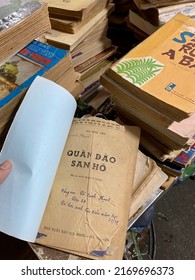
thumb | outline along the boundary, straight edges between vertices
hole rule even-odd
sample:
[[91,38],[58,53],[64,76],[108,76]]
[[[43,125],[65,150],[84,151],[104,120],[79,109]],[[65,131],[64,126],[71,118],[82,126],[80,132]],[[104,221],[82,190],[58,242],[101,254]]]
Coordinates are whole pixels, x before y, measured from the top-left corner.
[[1,165],[0,163],[0,184],[3,183],[3,182],[7,177],[11,171],[12,167],[12,163],[8,160],[4,161]]

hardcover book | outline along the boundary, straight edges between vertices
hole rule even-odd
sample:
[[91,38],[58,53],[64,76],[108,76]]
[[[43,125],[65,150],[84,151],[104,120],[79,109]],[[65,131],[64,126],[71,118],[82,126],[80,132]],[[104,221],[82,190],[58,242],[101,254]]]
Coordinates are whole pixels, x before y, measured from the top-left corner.
[[192,82],[194,75],[194,46],[193,48],[195,21],[184,15],[179,14],[159,29],[130,51],[119,60],[110,68],[106,72],[106,74],[123,86],[127,88],[130,92],[155,108],[164,114],[176,121],[180,121],[190,116],[194,113],[195,109],[194,87]]
[[15,117],[1,152],[0,161],[9,158],[13,164],[13,169],[8,177],[0,187],[0,230],[8,234],[27,241],[35,242],[69,252],[74,252],[79,255],[94,259],[122,259],[124,250],[134,175],[139,143],[140,129],[135,126],[124,126],[112,121],[105,120],[95,117],[90,118],[74,119],[74,115],[76,108],[76,102],[72,95],[63,88],[53,82],[42,77],[37,76],[31,85]]

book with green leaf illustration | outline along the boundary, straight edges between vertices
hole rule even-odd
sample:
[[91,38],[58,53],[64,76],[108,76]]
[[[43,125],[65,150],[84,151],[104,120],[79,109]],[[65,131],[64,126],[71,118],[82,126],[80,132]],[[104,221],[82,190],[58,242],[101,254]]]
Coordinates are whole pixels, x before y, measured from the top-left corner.
[[195,108],[195,99],[194,94],[195,88],[195,84],[193,83],[195,71],[194,51],[195,21],[184,15],[179,14],[131,50],[106,71],[106,74],[121,85],[127,89],[133,94],[152,106],[164,114],[176,121],[180,121],[194,114]]

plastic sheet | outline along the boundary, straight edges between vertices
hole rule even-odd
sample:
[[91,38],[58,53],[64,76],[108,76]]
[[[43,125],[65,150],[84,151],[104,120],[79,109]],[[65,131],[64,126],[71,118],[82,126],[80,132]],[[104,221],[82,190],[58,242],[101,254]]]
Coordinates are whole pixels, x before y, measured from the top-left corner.
[[[19,6],[18,8],[18,10],[16,4],[15,6],[11,4],[10,5],[2,6],[4,5],[0,4],[0,31],[2,31],[16,24],[33,13],[35,11],[42,5],[41,3],[34,1],[32,1],[25,3],[27,1],[23,1],[24,4]],[[14,9],[15,7],[16,11]],[[11,13],[8,12],[12,11],[11,12]]]

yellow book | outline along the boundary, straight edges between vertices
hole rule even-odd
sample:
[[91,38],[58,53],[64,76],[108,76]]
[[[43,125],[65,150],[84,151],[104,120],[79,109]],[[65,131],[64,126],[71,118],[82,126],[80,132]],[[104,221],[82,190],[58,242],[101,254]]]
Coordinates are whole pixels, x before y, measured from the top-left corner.
[[134,176],[140,136],[140,129],[135,126],[124,126],[112,121],[101,119],[96,117],[75,119],[76,102],[72,95],[59,85],[38,75],[31,85],[15,117],[1,152],[0,157],[0,162],[7,158],[12,161],[13,169],[8,177],[0,186],[0,230],[5,233],[30,242],[35,242],[69,252],[73,251],[79,255],[94,259],[122,259],[124,250]]
[[113,65],[107,72],[107,73],[111,78],[131,91],[135,95],[142,99],[176,121],[179,121],[188,117],[194,113],[195,109],[195,95],[194,97],[195,86],[193,82],[195,73],[195,49],[194,45],[195,27],[195,21],[184,15],[178,14],[166,24],[160,28],[141,43],[131,50]]
[[[49,3],[48,4],[49,10],[52,14],[58,15],[69,16],[69,17],[82,19],[86,17],[91,10],[100,0],[71,0],[67,1],[51,0],[47,0],[43,2]],[[43,1],[39,0],[38,2],[42,2]]]
[[95,31],[97,26],[105,19],[106,19],[109,14],[113,11],[114,7],[115,6],[111,4],[106,8],[104,9],[94,17],[94,18],[81,28],[74,34],[70,34],[65,32],[61,32],[57,30],[53,29],[52,29],[44,35],[46,39],[49,44],[58,47],[70,50],[72,53],[72,50],[78,46],[87,36],[93,35]]

